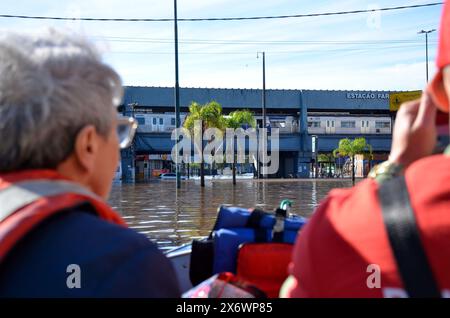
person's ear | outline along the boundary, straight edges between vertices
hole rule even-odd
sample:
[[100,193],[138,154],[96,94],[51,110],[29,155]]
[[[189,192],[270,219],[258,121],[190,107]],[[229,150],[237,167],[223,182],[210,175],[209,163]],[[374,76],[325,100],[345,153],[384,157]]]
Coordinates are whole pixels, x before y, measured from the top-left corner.
[[82,128],[79,132],[76,138],[74,148],[74,154],[77,161],[83,171],[89,173],[94,171],[95,167],[96,157],[98,152],[99,146],[99,136],[94,126],[93,125],[89,125]]

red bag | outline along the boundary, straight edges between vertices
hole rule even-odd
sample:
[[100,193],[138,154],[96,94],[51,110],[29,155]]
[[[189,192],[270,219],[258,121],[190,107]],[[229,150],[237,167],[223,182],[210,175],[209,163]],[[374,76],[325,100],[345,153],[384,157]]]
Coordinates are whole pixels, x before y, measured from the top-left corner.
[[227,272],[214,275],[197,286],[194,287],[182,295],[183,298],[265,298],[267,297],[263,291],[245,281],[238,278],[232,273]]
[[241,246],[237,260],[237,277],[256,286],[267,294],[271,298],[278,298],[280,289],[282,285],[288,276],[288,266],[292,258],[293,245],[285,243],[246,243]]

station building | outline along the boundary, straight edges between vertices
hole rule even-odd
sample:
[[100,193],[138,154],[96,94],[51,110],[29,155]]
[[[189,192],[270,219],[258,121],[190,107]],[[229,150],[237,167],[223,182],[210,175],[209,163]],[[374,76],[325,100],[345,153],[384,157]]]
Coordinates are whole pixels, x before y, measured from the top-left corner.
[[[396,111],[402,102],[420,96],[420,92],[363,91],[311,90],[269,90],[265,91],[266,107],[266,126],[280,128],[280,169],[272,177],[310,177],[313,169],[317,168],[317,154],[330,153],[338,147],[339,140],[346,138],[364,137],[373,149],[375,162],[386,158],[391,146],[391,134]],[[162,169],[171,170],[170,152],[175,143],[170,137],[175,124],[174,87],[145,87],[127,86],[120,111],[135,118],[140,123],[133,147],[122,153],[121,172],[126,179],[133,173],[139,177],[156,175],[151,170]],[[180,108],[182,120],[188,113],[188,107],[193,102],[203,104],[213,101],[220,103],[225,114],[241,109],[247,109],[253,112],[258,122],[258,126],[262,128],[262,105],[263,91],[259,89],[180,88]]]

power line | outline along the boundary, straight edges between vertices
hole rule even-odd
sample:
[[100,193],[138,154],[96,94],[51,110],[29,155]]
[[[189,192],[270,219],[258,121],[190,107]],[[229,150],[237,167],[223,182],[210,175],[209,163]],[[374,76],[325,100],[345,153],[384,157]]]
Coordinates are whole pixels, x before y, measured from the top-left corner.
[[[354,48],[348,49],[344,48],[336,49],[311,49],[304,50],[272,51],[266,51],[272,54],[308,54],[314,52],[369,52],[381,50],[400,49],[411,48],[415,48],[422,47],[422,45],[399,45],[397,46],[389,46],[370,48]],[[221,52],[218,51],[214,52],[180,52],[179,55],[254,55],[254,52],[232,51],[225,51]],[[157,55],[173,55],[173,52],[153,51],[112,51],[109,53],[116,54],[134,54]]]
[[[265,16],[243,17],[226,17],[220,18],[216,17],[212,18],[177,18],[178,21],[192,22],[211,21],[229,21],[252,20],[275,19],[300,18],[340,15],[367,13],[383,11],[388,11],[428,7],[442,5],[444,2],[435,2],[431,3],[414,5],[391,7],[373,9],[346,11],[305,14],[289,15]],[[115,22],[172,22],[173,18],[97,18],[87,17],[83,18],[67,17],[34,16],[22,15],[15,15],[1,14],[0,18],[36,19],[43,20],[58,20],[81,21]]]
[[[338,40],[328,41],[294,40],[283,40],[285,41],[277,40],[267,41],[249,40],[215,40],[193,39],[186,39],[184,40],[179,40],[179,43],[190,44],[202,44],[239,45],[258,45],[262,44],[279,45],[308,44],[306,45],[367,45],[390,44],[418,44],[423,42],[420,40],[365,40],[343,41],[336,41]],[[143,43],[149,43],[172,44],[174,39],[165,39],[125,37],[110,37],[106,36],[104,37],[92,37],[96,39],[108,40],[110,42]]]

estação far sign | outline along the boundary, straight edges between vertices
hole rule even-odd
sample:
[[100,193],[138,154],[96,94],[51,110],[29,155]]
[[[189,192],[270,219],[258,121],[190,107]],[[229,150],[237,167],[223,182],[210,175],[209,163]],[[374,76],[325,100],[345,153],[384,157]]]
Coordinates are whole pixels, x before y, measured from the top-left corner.
[[348,92],[346,95],[347,99],[389,99],[389,93],[368,92]]

